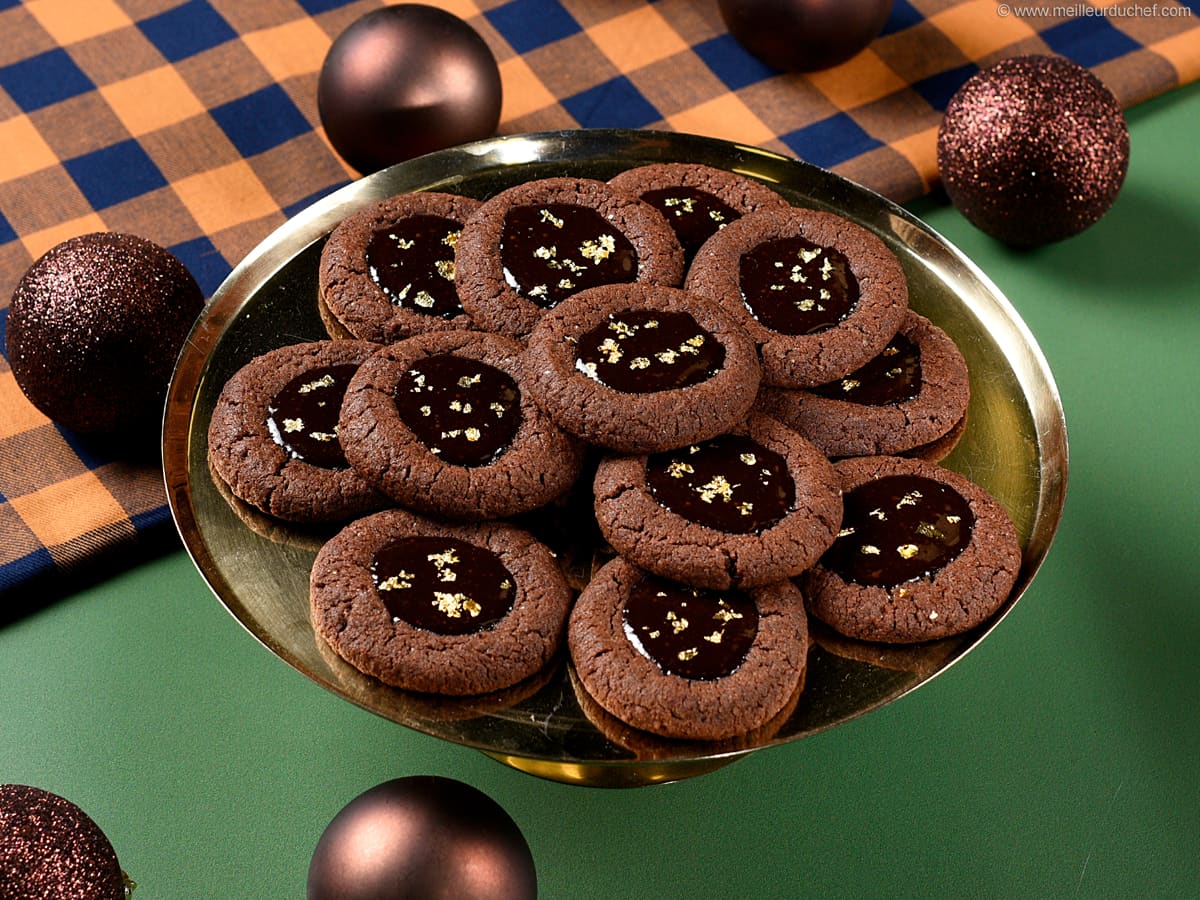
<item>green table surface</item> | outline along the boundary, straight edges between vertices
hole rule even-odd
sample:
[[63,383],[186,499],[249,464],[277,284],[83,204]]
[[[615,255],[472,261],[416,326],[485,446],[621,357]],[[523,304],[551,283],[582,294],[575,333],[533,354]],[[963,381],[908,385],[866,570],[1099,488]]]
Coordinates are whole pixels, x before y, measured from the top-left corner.
[[397,776],[430,773],[464,780],[495,798],[515,818],[533,850],[542,897],[762,897],[785,896],[1180,897],[1200,895],[1200,699],[1195,662],[1200,644],[1200,480],[1197,467],[1200,288],[1200,84],[1129,111],[1133,156],[1125,185],[1111,213],[1081,236],[1033,251],[1013,252],[974,229],[943,199],[922,199],[909,207],[974,259],[1023,315],[1048,358],[1062,394],[1072,447],[1066,514],[1044,567],[1012,614],[967,658],[911,695],[829,732],[754,754],[700,778],[633,790],[585,788],[539,780],[467,749],[392,724],[331,695],[269,654],[223,609],[177,543],[130,568],[40,598],[34,609],[0,625],[0,781],[32,784],[63,795],[83,807],[109,835],[141,898],[302,898],[312,851],[327,823],[357,793]]

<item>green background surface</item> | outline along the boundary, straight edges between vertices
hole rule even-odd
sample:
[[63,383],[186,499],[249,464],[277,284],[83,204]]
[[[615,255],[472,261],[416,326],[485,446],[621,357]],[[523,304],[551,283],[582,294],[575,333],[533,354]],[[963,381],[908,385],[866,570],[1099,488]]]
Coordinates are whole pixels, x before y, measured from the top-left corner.
[[1200,486],[1196,461],[1200,287],[1200,84],[1130,110],[1132,160],[1124,188],[1109,215],[1081,236],[1033,251],[1011,251],[974,229],[942,197],[920,200],[909,207],[979,263],[1026,320],[1048,358],[1062,394],[1071,442],[1070,488],[1062,525],[1044,567],[1021,602],[988,639],[952,669],[900,701],[826,733],[757,753],[704,777],[627,791],[565,786],[518,773],[476,752],[393,725],[327,693],[262,649],[220,605],[178,545],[123,572],[43,597],[16,619],[0,610],[0,781],[33,784],[74,800],[101,825],[139,887],[134,898],[302,898],[312,849],[334,814],[360,792],[399,775],[436,774],[464,780],[495,798],[517,821],[533,850],[542,897],[760,897],[783,896],[1183,897],[1200,895],[1200,700],[1195,661],[1200,641]]

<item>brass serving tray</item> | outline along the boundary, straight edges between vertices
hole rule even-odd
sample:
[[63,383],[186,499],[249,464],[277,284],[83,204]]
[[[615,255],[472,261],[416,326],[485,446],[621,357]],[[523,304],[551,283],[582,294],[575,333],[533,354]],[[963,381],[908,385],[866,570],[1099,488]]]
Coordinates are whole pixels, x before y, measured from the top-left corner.
[[[1024,593],[1046,555],[1062,514],[1068,466],[1066,427],[1056,385],[1034,338],[1002,294],[965,256],[908,212],[850,181],[813,166],[751,147],[693,136],[645,131],[592,130],[543,133],[493,139],[427,155],[366,177],[322,199],[275,231],[232,272],[214,295],[186,343],[169,390],[163,440],[166,485],[176,525],[199,571],[231,614],[272,653],[325,688],[385,718],[449,741],[473,747],[523,771],[564,782],[608,786],[640,785],[695,776],[762,748],[786,743],[843,723],[899,698],[956,662],[988,635]],[[778,728],[720,744],[661,740],[584,713],[566,659],[502,695],[458,700],[425,696],[389,688],[343,664],[313,632],[308,615],[308,575],[316,550],[329,533],[266,520],[227,496],[207,465],[206,427],[225,379],[253,357],[280,345],[326,337],[316,302],[317,266],[324,239],[342,218],[359,208],[396,193],[434,189],[485,198],[519,182],[561,174],[606,179],[624,169],[651,162],[698,162],[768,182],[795,204],[835,212],[877,233],[898,255],[909,281],[912,306],[949,332],[970,365],[972,394],[966,433],[945,464],[979,483],[1003,504],[1017,524],[1024,551],[1023,567],[1008,603],[987,625],[963,636],[914,647],[894,648],[839,639],[815,623],[805,687]],[[567,538],[587,542],[591,532],[583,521]],[[584,546],[564,558],[587,561],[591,548]]]

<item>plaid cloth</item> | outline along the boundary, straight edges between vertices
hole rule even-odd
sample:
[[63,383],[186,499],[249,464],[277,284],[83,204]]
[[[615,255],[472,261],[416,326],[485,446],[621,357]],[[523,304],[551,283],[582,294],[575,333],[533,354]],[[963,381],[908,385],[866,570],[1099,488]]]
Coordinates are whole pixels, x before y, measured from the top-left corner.
[[[130,231],[172,249],[210,295],[236,262],[290,215],[355,177],[325,142],[315,103],[317,74],[333,37],[379,2],[364,0],[0,0],[0,305],[0,334],[14,285],[36,257],[69,236],[96,230]],[[896,0],[883,33],[868,49],[840,67],[806,75],[774,73],[746,52],[727,34],[714,0],[427,0],[465,19],[485,38],[499,62],[505,92],[500,133],[583,127],[652,128],[702,134],[759,146],[825,166],[903,202],[936,185],[935,136],[946,102],[968,76],[1000,58],[1019,53],[1059,53],[1091,68],[1128,106],[1200,77],[1200,3],[1074,4],[978,0]],[[25,401],[5,360],[0,362],[0,592],[55,571],[78,571],[115,548],[135,549],[170,522],[158,465],[125,460],[49,422]]]

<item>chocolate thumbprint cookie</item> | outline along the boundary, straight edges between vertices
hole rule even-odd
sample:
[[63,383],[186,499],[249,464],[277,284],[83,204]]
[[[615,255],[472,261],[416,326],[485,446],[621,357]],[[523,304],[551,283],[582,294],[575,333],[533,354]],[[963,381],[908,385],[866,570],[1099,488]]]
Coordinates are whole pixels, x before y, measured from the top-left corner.
[[697,587],[717,589],[763,585],[797,575],[815,562],[834,540],[841,517],[841,499],[836,476],[827,458],[813,445],[780,422],[753,413],[745,424],[711,439],[662,453],[609,457],[601,461],[594,480],[594,515],[603,535],[618,553],[649,572]]
[[654,208],[636,198],[591,179],[551,178],[526,182],[503,191],[485,202],[465,225],[456,256],[457,281],[461,302],[480,328],[525,340],[544,312],[578,291],[604,284],[641,282],[679,286],[684,274],[683,252],[674,233]]
[[935,460],[952,450],[956,439],[961,434],[970,394],[968,369],[961,352],[945,332],[910,309],[902,326],[880,354],[860,368],[828,384],[806,389],[765,388],[756,401],[756,408],[790,425],[832,457],[879,455],[912,455]]
[[438,330],[471,328],[472,322],[459,301],[456,286],[455,250],[464,223],[480,204],[479,200],[445,193],[421,192],[388,197],[362,209],[343,220],[330,235],[322,251],[318,276],[319,308],[327,330],[333,337],[352,337],[388,344],[412,335]]
[[713,437],[743,421],[757,394],[760,378],[756,346],[737,320],[725,313],[719,304],[676,288],[639,284],[602,286],[584,291],[563,302],[540,320],[528,342],[529,389],[542,408],[567,431],[593,444],[625,452],[657,452]]
[[582,592],[570,615],[567,632],[570,657],[580,683],[592,699],[610,714],[633,727],[665,737],[696,740],[723,740],[762,727],[786,708],[804,677],[808,646],[807,620],[800,591],[789,581],[741,591],[705,591],[649,574],[619,557],[605,564]]
[[455,695],[475,695],[504,689],[536,673],[550,661],[562,639],[571,595],[553,554],[528,533],[507,523],[445,524],[394,508],[354,521],[323,546],[315,559],[310,578],[310,609],[315,630],[347,663],[387,684],[414,691]]
[[223,387],[213,411],[208,430],[209,465],[234,496],[253,507],[276,518],[298,522],[326,522],[344,520],[387,506],[387,499],[372,488],[346,461],[338,424],[344,393],[359,366],[380,348],[370,342],[329,340],[284,346],[257,357],[237,371]]
[[469,331],[449,331],[416,336],[385,347],[365,362],[348,388],[340,424],[348,461],[374,486],[401,505],[424,513],[455,518],[502,518],[542,506],[565,492],[575,481],[583,464],[584,444],[558,427],[534,402],[527,389],[522,344],[501,335]]
[[1016,529],[1003,507],[984,490],[961,475],[926,461],[894,457],[864,457],[840,461],[835,465],[844,493],[844,513],[837,540],[803,579],[810,612],[841,633],[862,640],[890,643],[913,643],[950,636],[978,626],[994,614],[1008,598],[1018,575],[1022,556]]
[[907,281],[897,258],[875,234],[835,214],[805,209],[758,211],[735,221],[709,239],[696,255],[687,277],[686,289],[726,302],[728,308],[737,312],[761,350],[764,384],[785,387],[806,387],[826,383],[849,373],[880,353],[901,326],[908,302]]
[[707,239],[733,221],[756,210],[789,207],[787,200],[767,185],[729,171],[699,164],[679,163],[658,163],[629,169],[610,179],[608,185],[638,197],[658,210],[671,226],[682,246],[688,263]]

